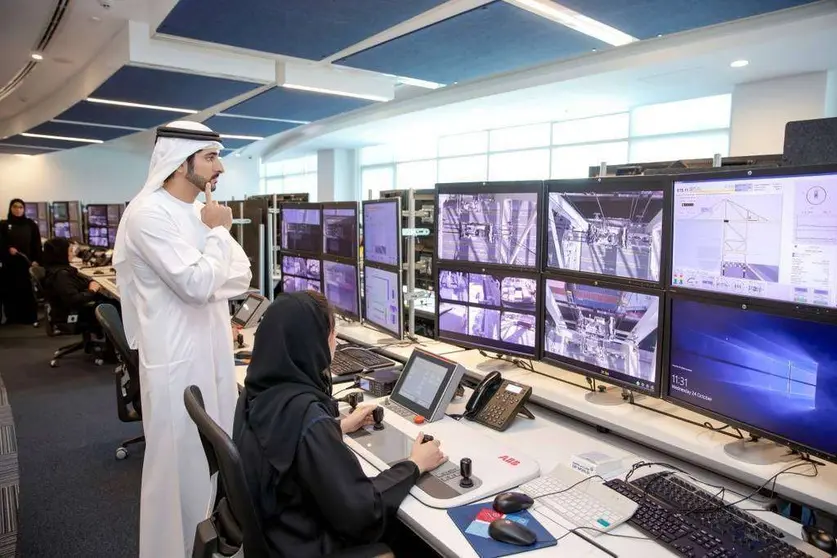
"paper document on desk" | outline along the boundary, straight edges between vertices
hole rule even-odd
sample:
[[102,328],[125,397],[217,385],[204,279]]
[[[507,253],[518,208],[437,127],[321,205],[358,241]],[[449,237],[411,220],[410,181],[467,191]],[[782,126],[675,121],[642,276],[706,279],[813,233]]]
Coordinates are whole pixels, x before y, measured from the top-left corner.
[[[505,515],[496,512],[492,507],[491,503],[485,502],[448,509],[449,516],[480,558],[495,558],[506,556],[557,545],[557,540],[527,511]],[[491,539],[488,533],[488,526],[493,520],[504,517],[524,525],[535,533],[537,537],[537,542],[530,546],[518,546],[501,542]]]

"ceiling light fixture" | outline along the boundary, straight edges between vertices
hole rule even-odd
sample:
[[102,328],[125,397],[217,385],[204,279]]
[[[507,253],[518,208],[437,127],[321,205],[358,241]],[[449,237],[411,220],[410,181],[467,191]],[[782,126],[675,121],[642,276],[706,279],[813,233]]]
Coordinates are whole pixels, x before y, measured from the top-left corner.
[[511,3],[584,34],[602,41],[613,46],[621,46],[638,41],[638,39],[617,29],[568,8],[555,3],[550,0],[510,0]]
[[741,68],[745,67],[749,65],[749,61],[748,60],[740,59],[742,60],[737,60],[733,61],[730,65],[730,67],[735,68]]
[[188,114],[195,114],[200,112],[196,110],[173,107],[146,104],[112,100],[91,97],[87,97],[86,101],[93,103],[134,108],[173,112]]
[[101,140],[95,139],[60,136],[43,134],[31,133],[21,133],[20,135],[25,137],[43,139],[48,139],[62,141],[68,141],[75,142],[96,144],[100,144],[105,143]]
[[359,94],[342,91],[328,89],[326,88],[314,87],[302,85],[285,83],[281,85],[283,88],[299,90],[348,97],[356,98],[381,102],[388,102],[390,99],[380,96]]
[[45,58],[44,57],[41,53],[37,52],[33,52],[30,56],[35,61],[41,61]]
[[220,134],[220,138],[225,139],[246,140],[253,141],[258,141],[264,139],[264,137],[252,136],[244,135],[224,134]]

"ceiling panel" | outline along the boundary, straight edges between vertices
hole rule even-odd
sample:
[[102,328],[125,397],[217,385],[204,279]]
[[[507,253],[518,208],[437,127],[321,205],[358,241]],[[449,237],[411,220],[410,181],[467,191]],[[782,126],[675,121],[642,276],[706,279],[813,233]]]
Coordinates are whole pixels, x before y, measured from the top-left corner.
[[599,41],[504,2],[494,2],[343,59],[339,63],[354,67],[448,84],[486,76],[591,52],[594,48],[601,49],[608,46]]
[[244,2],[232,2],[228,0],[180,0],[159,27],[158,32],[182,37],[255,50],[316,60],[320,60],[447,1],[443,0],[250,0]]
[[130,130],[100,127],[51,122],[48,122],[28,131],[32,133],[61,136],[94,139],[106,141],[118,138],[135,132]]
[[58,116],[55,120],[62,120],[124,126],[145,129],[154,127],[183,118],[186,114],[166,111],[162,111],[120,106],[104,105],[82,101]]
[[227,114],[274,118],[302,121],[313,121],[332,116],[370,105],[375,102],[361,99],[275,87],[234,107],[226,110]]
[[239,118],[216,115],[203,122],[208,126],[215,131],[221,134],[246,135],[262,137],[268,137],[296,127],[298,124],[283,122],[250,119],[248,118]]
[[691,0],[560,0],[561,4],[609,25],[638,38],[644,39],[702,27],[810,3],[811,0],[705,0],[698,1]]
[[242,140],[236,139],[222,138],[221,141],[225,149],[236,150],[249,145],[254,142],[251,140]]
[[32,155],[36,155],[54,152],[54,150],[38,148],[11,145],[0,142],[0,154],[11,154]]
[[57,149],[69,149],[88,145],[92,144],[85,142],[76,142],[38,138],[32,138],[20,135],[16,135],[0,141],[0,145],[5,144],[11,144],[21,146],[39,147]]

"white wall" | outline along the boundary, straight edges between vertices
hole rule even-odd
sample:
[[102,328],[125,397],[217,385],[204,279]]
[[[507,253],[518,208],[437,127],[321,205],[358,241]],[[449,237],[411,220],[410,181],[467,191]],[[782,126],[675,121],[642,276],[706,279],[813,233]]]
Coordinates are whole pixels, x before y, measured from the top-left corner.
[[730,156],[740,156],[764,154],[782,154],[784,145],[785,124],[792,121],[822,118],[826,113],[828,72],[817,72],[737,85],[733,91],[731,124]]
[[318,150],[317,155],[317,161],[318,201],[322,202],[333,201],[352,201],[357,199],[358,190],[357,177],[358,154],[357,150],[339,149],[331,149],[327,150]]
[[260,171],[258,158],[228,156],[223,158],[223,163],[225,170],[224,174],[220,177],[216,193],[216,199],[224,201],[235,200],[241,200],[250,195],[256,195],[260,193]]

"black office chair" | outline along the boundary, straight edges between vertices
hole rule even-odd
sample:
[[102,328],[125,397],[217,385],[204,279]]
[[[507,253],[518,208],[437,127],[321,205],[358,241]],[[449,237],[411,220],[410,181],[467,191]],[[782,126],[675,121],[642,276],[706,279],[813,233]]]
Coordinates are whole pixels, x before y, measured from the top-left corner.
[[[138,351],[131,349],[128,343],[121,318],[116,308],[109,304],[100,304],[95,311],[96,318],[103,330],[106,337],[114,347],[119,364],[115,370],[115,379],[117,410],[119,419],[123,422],[137,422],[142,420],[142,413],[139,370],[139,360]],[[116,451],[116,458],[120,460],[128,456],[128,446],[145,442],[145,437],[142,435],[123,441]]]
[[[208,462],[210,475],[218,472],[216,497],[212,515],[197,526],[192,558],[214,558],[234,556],[245,556],[249,558],[269,558],[270,554],[247,484],[240,455],[232,440],[223,430],[205,411],[202,395],[199,388],[193,385],[184,390],[184,403],[187,411],[197,427]],[[372,558],[391,556],[391,551],[385,544],[374,544],[333,554],[327,558]]]

